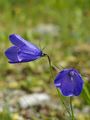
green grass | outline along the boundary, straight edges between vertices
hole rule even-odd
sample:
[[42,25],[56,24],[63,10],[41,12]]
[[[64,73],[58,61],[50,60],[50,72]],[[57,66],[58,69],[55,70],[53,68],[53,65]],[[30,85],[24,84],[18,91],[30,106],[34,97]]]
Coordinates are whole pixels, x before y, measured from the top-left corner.
[[[51,90],[49,86],[49,79],[50,75],[49,71],[49,67],[47,63],[47,59],[43,58],[39,60],[34,62],[16,65],[10,65],[7,60],[4,54],[4,51],[11,45],[9,40],[8,39],[9,34],[14,33],[20,34],[23,37],[39,46],[39,42],[42,48],[45,46],[45,47],[44,51],[48,53],[50,56],[54,65],[59,66],[60,64],[65,67],[73,67],[77,68],[80,72],[81,74],[88,75],[87,80],[83,77],[85,81],[86,86],[80,98],[83,104],[83,106],[88,105],[90,105],[90,93],[89,95],[90,87],[90,77],[89,79],[90,73],[90,46],[89,48],[90,40],[90,7],[90,1],[88,0],[67,0],[69,1],[63,0],[26,0],[28,1],[22,0],[18,0],[17,2],[13,0],[1,0],[0,3],[0,90],[8,88],[10,89],[14,88],[8,85],[6,80],[11,80],[12,77],[18,84],[15,89],[23,89],[32,93],[34,88],[40,88],[40,89],[45,91],[55,98],[57,94],[54,88],[51,92]],[[43,23],[44,24],[50,24],[57,25],[60,30],[58,36],[54,37],[48,34],[49,35],[43,34],[33,33],[30,31],[38,25]],[[56,75],[56,71],[53,71],[55,75]],[[51,81],[51,82],[53,86],[53,81]],[[5,115],[9,116],[7,115],[5,111]],[[2,120],[4,120],[3,117]]]

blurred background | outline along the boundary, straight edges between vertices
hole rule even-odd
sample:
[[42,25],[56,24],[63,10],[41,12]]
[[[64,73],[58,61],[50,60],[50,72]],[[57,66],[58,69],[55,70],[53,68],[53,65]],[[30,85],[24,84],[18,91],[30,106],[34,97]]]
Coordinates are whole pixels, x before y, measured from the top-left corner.
[[[0,0],[0,120],[67,120],[67,114],[58,96],[53,82],[54,78],[50,78],[50,71],[48,63],[47,58],[42,58],[36,61],[27,63],[19,64],[9,64],[7,59],[4,54],[4,52],[7,48],[11,46],[11,44],[8,38],[9,34],[15,33],[20,35],[27,40],[35,44],[42,49],[45,53],[49,54],[52,61],[53,65],[58,67],[61,71],[62,70],[61,66],[68,68],[73,67],[77,69],[82,75],[85,82],[84,88],[82,94],[78,97],[73,98],[74,112],[77,120],[90,120],[90,61],[90,0],[43,0]],[[53,72],[54,77],[55,77],[58,72],[54,66]],[[68,98],[65,98],[67,105],[68,103]]]

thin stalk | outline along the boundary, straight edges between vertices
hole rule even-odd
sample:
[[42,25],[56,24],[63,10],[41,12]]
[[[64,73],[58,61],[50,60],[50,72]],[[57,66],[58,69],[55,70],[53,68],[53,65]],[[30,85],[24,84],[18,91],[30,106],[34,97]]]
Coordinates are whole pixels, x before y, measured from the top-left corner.
[[70,103],[71,115],[71,120],[75,120],[74,117],[74,113],[72,103],[72,97],[70,97]]
[[58,97],[59,95],[60,100],[65,108],[69,116],[71,117],[71,114],[64,102],[63,98],[60,94],[60,92],[57,88]]
[[[48,54],[43,54],[46,56],[47,56],[50,68],[51,77],[55,78],[53,77],[52,68],[58,69],[57,70],[57,71],[61,70],[55,65],[51,63],[51,60]],[[65,68],[60,65],[60,66],[63,70]]]
[[47,56],[50,69],[51,77],[52,78],[54,78],[52,71],[52,67],[51,60],[48,54],[44,54]]
[[[71,114],[64,102],[64,101],[61,95],[60,96],[60,92],[57,88],[58,95],[62,103],[70,117],[71,117]],[[50,68],[51,77],[54,78],[53,76],[52,69],[52,68],[56,66],[52,65],[51,60],[48,54],[44,54],[44,56],[47,56]],[[61,67],[63,68],[62,65]],[[58,67],[58,69],[59,69],[59,68]],[[73,118],[73,120],[74,120],[74,119]]]

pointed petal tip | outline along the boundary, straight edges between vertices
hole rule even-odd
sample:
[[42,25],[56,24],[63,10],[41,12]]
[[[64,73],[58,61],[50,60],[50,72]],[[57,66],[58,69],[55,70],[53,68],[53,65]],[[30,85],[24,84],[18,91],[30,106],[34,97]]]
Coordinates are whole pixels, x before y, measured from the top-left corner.
[[9,37],[13,37],[11,36],[15,35],[14,32],[13,34],[10,34]]
[[10,38],[17,36],[15,35],[18,35],[13,33],[9,35],[9,39],[12,39]]

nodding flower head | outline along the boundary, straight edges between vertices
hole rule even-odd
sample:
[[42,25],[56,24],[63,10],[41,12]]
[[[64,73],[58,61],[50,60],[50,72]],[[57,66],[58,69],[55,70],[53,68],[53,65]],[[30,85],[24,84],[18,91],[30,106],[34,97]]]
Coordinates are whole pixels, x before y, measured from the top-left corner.
[[54,81],[55,86],[60,89],[62,95],[67,96],[79,96],[82,91],[83,87],[83,80],[81,76],[78,71],[72,68],[68,69],[65,69],[60,72],[59,73],[56,77]]
[[40,58],[41,56],[42,58],[45,54],[40,50],[42,49],[40,49],[35,45],[25,40],[20,36],[16,34],[11,34],[9,37],[9,39],[13,45],[12,47],[8,48],[5,52],[5,54],[9,60],[10,63],[17,63],[28,62],[33,61]]

